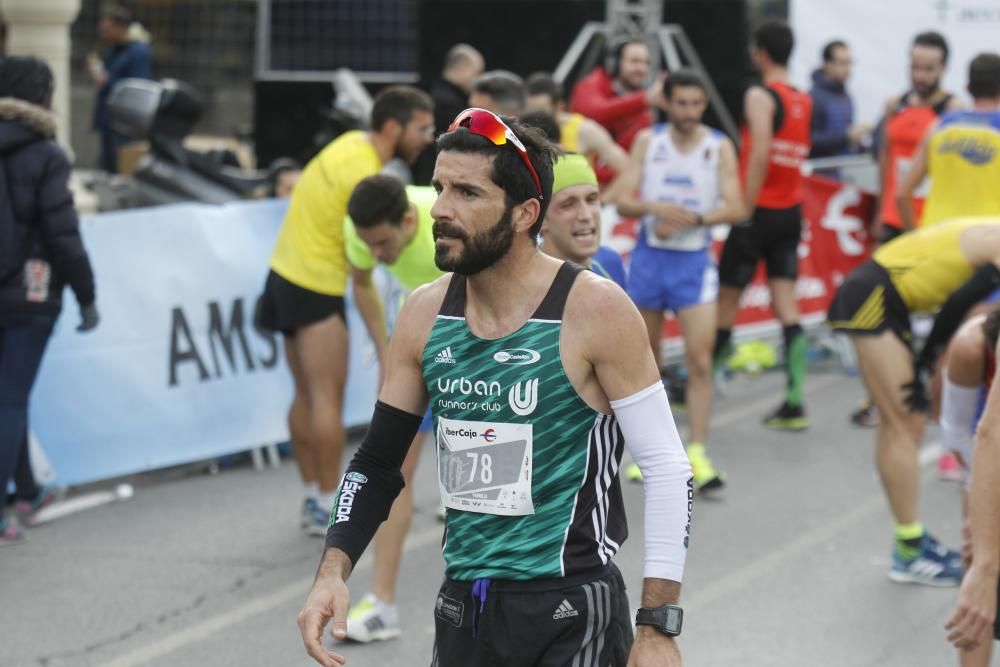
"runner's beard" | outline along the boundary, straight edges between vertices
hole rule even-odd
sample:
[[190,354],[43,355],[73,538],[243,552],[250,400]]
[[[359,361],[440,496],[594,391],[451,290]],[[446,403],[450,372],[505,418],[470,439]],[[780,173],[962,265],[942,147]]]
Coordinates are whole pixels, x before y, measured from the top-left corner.
[[933,81],[933,83],[925,85],[914,85],[913,89],[921,99],[927,100],[933,96],[940,88],[940,79]]
[[463,248],[455,254],[455,250],[442,246],[435,245],[435,262],[440,270],[468,276],[474,275],[490,267],[507,254],[513,243],[515,233],[512,224],[512,209],[508,207],[498,222],[486,230],[472,237],[468,236],[463,230],[445,222],[435,221],[433,227],[433,233],[436,240],[445,235],[462,242]]

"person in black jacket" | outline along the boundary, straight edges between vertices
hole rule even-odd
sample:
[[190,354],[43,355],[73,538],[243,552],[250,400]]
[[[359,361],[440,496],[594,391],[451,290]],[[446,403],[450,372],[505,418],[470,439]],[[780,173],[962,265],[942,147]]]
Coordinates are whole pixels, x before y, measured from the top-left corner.
[[[28,399],[45,348],[61,308],[61,296],[66,283],[71,287],[81,307],[80,331],[92,330],[98,323],[93,272],[82,242],[69,184],[71,167],[65,154],[53,138],[56,124],[50,106],[54,83],[52,72],[44,62],[32,57],[8,57],[0,60],[0,488],[6,488],[9,480],[14,479],[17,491],[16,515],[24,525],[30,525],[51,495],[38,487],[30,467],[28,451]],[[16,517],[0,513],[0,545],[13,543],[22,538]]]
[[[475,48],[467,44],[461,43],[452,46],[446,54],[440,78],[430,87],[430,94],[434,104],[435,130],[436,136],[444,133],[457,115],[469,106],[469,97],[474,82],[483,72],[485,64],[482,54]],[[433,142],[422,153],[413,168],[413,182],[418,185],[429,185],[433,173],[437,151]]]

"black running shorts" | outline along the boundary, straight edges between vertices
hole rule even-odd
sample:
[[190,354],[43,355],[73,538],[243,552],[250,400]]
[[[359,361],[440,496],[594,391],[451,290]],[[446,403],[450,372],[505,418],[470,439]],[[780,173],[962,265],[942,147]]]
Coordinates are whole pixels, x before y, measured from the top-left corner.
[[838,289],[832,301],[828,314],[829,323],[835,330],[857,335],[876,335],[886,330],[892,330],[908,347],[912,339],[910,324],[910,314],[885,269],[873,260],[869,260],[852,271]]
[[756,208],[750,221],[731,228],[722,250],[719,263],[719,276],[720,284],[743,289],[752,279],[760,259],[765,260],[768,278],[796,280],[798,273],[798,246],[802,232],[801,207],[796,206],[785,209]]
[[263,293],[258,300],[255,310],[255,325],[262,329],[281,332],[286,335],[293,335],[296,330],[325,319],[334,315],[339,316],[346,324],[346,315],[344,298],[315,292],[299,286],[287,280],[273,271],[269,271]]
[[446,580],[441,587],[435,606],[436,637],[431,667],[511,667],[525,665],[541,667],[625,667],[633,640],[631,612],[621,574],[613,564],[606,568],[582,575],[556,579],[524,581],[491,581],[482,605],[472,598],[473,582]]

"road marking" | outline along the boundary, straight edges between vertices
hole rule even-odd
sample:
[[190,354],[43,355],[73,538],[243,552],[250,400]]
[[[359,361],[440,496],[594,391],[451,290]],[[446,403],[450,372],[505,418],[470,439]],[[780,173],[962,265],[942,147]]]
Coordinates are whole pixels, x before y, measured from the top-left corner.
[[[190,645],[210,638],[219,632],[242,622],[254,616],[297,599],[304,600],[312,583],[312,579],[304,579],[286,585],[278,589],[251,599],[229,610],[189,627],[174,632],[105,663],[101,667],[138,667],[173,653]],[[731,589],[726,587],[738,588],[746,577],[742,573],[769,558],[763,558],[740,571],[720,580],[695,598],[695,604],[706,604],[703,599],[714,599]],[[713,425],[717,427],[736,422],[758,412],[773,403],[773,396],[724,413],[713,419]],[[442,526],[436,525],[407,537],[403,553],[414,551],[441,541]],[[812,393],[844,380],[843,376],[832,375],[807,380],[806,393]],[[794,542],[798,542],[808,537],[818,542],[830,536],[830,524],[825,524],[822,532],[808,533]],[[364,571],[371,568],[372,558],[367,558],[360,563],[355,572]],[[856,511],[834,522],[835,526],[856,514]],[[768,569],[774,565],[762,562],[761,567]],[[807,546],[794,548],[804,549],[812,545],[812,540]],[[714,588],[719,588],[721,592],[713,593]],[[706,598],[706,592],[713,597]]]
[[[244,621],[258,614],[280,606],[297,599],[304,601],[312,582],[310,578],[293,582],[269,593],[255,597],[236,607],[190,627],[175,632],[104,663],[102,667],[138,667],[168,655],[190,645],[210,638],[219,632]],[[437,525],[407,537],[404,552],[416,550],[441,541],[443,526]],[[361,561],[354,573],[371,569],[372,558]]]

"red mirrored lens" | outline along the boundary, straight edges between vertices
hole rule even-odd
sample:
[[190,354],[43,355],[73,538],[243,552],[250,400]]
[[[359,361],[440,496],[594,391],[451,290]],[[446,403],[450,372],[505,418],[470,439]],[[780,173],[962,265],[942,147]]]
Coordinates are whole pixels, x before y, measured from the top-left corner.
[[[496,115],[484,109],[470,108],[460,113],[448,128],[449,132],[463,127],[472,133],[486,138],[497,146],[502,146],[508,143],[507,131],[513,135],[513,131]],[[539,199],[543,199],[543,193],[539,177],[526,151],[514,142],[510,142],[517,152],[532,176],[535,183]]]
[[449,128],[449,132],[462,126],[477,135],[482,136],[490,140],[494,145],[501,146],[507,142],[506,136],[507,126],[498,118],[487,111],[478,109],[467,109],[458,116]]

